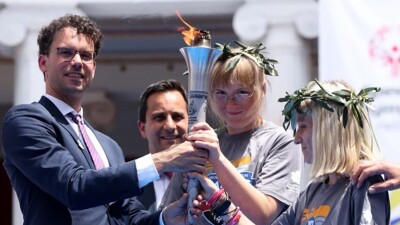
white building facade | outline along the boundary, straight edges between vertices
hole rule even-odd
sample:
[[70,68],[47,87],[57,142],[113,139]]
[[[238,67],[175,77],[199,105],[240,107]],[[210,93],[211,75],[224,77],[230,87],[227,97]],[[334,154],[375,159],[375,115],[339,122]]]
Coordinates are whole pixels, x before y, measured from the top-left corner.
[[[185,20],[193,26],[211,31],[212,42],[228,43],[237,40],[249,44],[261,41],[266,47],[267,56],[278,60],[277,68],[281,76],[269,78],[266,119],[280,124],[283,119],[280,112],[283,105],[276,102],[278,98],[284,96],[286,91],[293,91],[316,76],[318,64],[317,38],[318,34],[318,2],[310,0],[218,0],[153,0],[141,1],[137,0],[123,1],[82,0],[68,1],[38,0],[34,3],[30,0],[0,0],[0,117],[3,118],[7,109],[13,105],[37,101],[44,92],[43,75],[37,66],[38,50],[36,40],[39,29],[53,19],[66,14],[74,14],[87,15],[98,23],[104,34],[103,47],[97,60],[96,78],[85,101],[85,112],[94,126],[113,137],[124,148],[127,159],[132,159],[147,154],[146,141],[141,139],[136,127],[138,98],[142,90],[149,84],[162,79],[178,79],[185,85],[188,79],[181,74],[187,70],[185,62],[179,51],[185,44],[176,28],[183,25],[174,13],[178,10]],[[13,197],[12,225],[22,224],[18,201]],[[11,191],[1,189],[1,196],[11,196]],[[2,182],[8,182],[3,172]]]

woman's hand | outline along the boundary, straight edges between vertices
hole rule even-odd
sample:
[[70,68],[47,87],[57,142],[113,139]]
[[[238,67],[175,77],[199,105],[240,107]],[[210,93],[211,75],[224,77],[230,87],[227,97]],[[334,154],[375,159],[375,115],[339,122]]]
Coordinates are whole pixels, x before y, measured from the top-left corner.
[[188,172],[187,175],[187,179],[193,178],[198,179],[202,187],[201,198],[198,198],[198,200],[209,200],[211,196],[219,190],[219,189],[214,183],[214,182],[204,175],[196,172]]
[[208,151],[208,159],[212,164],[216,163],[223,154],[222,154],[220,149],[218,137],[213,128],[203,121],[192,126],[190,133],[186,135],[186,139],[192,142],[194,146],[194,147],[198,148],[207,149]]

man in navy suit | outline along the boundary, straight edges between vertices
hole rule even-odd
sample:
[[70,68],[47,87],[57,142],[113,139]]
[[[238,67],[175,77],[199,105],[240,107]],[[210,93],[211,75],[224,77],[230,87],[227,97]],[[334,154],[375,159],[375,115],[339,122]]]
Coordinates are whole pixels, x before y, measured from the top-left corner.
[[[185,90],[178,80],[163,80],[149,85],[143,92],[140,97],[139,102],[138,119],[137,124],[140,132],[143,138],[147,139],[149,152],[155,154],[169,148],[174,145],[185,142],[183,136],[186,132],[188,128],[188,107],[187,96]],[[157,209],[169,184],[172,173],[168,173],[160,175],[160,179],[154,181],[145,186],[142,195],[138,198],[144,206],[152,212]]]
[[[144,224],[187,224],[186,211],[186,195],[162,211],[150,214],[134,196],[140,195],[142,187],[159,178],[159,174],[169,171],[177,172],[191,170],[202,172],[207,160],[207,151],[194,149],[189,142],[184,142],[165,151],[144,156],[134,161],[124,162],[123,153],[118,144],[109,137],[95,130],[84,120],[84,126],[87,136],[71,118],[70,114],[78,115],[84,118],[84,113],[81,105],[84,92],[89,86],[95,75],[96,61],[102,36],[96,24],[86,17],[74,15],[66,15],[43,27],[38,36],[39,51],[38,64],[44,75],[46,93],[38,102],[12,107],[5,117],[3,127],[4,166],[19,200],[24,219],[24,224],[47,225],[56,225]],[[95,154],[89,152],[90,146],[84,137],[88,136],[95,149]],[[102,167],[95,167],[93,159],[98,158]]]

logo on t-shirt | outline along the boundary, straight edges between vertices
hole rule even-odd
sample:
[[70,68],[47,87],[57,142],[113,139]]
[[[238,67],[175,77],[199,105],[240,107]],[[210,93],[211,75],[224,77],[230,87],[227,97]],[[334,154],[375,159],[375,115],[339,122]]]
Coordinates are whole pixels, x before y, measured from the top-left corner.
[[314,208],[310,210],[310,209],[305,208],[303,211],[303,215],[301,220],[303,225],[322,225],[325,221],[330,211],[330,206],[326,205],[322,205],[318,208]]
[[[240,173],[250,184],[254,186],[255,184],[255,179],[253,177],[253,172],[245,171],[241,171]],[[222,186],[219,181],[216,173],[209,173],[207,176],[215,183],[217,187],[222,188]]]

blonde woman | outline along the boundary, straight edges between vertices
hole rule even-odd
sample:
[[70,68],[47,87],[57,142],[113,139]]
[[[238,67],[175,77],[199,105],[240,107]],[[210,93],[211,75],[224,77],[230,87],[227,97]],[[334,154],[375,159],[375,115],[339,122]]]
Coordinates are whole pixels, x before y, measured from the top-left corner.
[[[299,225],[322,224],[338,224],[342,225],[367,224],[389,224],[390,214],[388,192],[383,192],[372,195],[368,194],[368,187],[372,184],[383,180],[380,176],[371,177],[360,189],[351,184],[350,177],[353,170],[362,160],[366,161],[379,159],[380,155],[371,130],[367,107],[374,99],[367,94],[380,90],[376,88],[368,88],[356,93],[349,85],[342,81],[329,81],[320,83],[313,81],[280,101],[287,102],[283,111],[286,129],[292,123],[295,133],[295,143],[301,145],[305,161],[312,164],[311,173],[313,180],[300,195],[295,203],[274,221],[273,225],[286,224]],[[206,192],[204,198],[222,199],[221,201],[215,200],[214,209],[224,202],[224,194],[204,178],[199,175],[191,175],[199,178]],[[233,213],[226,216],[227,212],[239,211],[230,203],[226,212],[213,212],[231,224],[252,224],[244,218],[240,218],[240,213]],[[205,132],[197,132],[196,137],[193,133],[191,139],[196,140],[195,145],[199,147],[210,147],[211,140],[216,137],[207,136]],[[218,155],[209,154],[209,160],[214,160]],[[227,191],[232,198],[239,193]],[[262,224],[270,224],[268,221]]]
[[[243,213],[257,223],[271,222],[295,200],[299,193],[299,187],[302,164],[300,149],[294,144],[293,139],[283,128],[263,119],[261,113],[266,91],[266,75],[278,75],[273,66],[274,61],[264,57],[259,50],[263,49],[262,45],[245,46],[238,43],[240,47],[234,49],[223,45],[223,53],[216,63],[209,83],[210,103],[212,111],[220,120],[220,126],[215,130],[206,124],[199,124],[193,131],[200,129],[210,133],[212,147],[205,146],[210,155],[218,154],[218,158],[209,156],[210,166],[204,173],[220,187],[224,187],[227,192],[236,194],[232,196],[232,201],[241,208]],[[174,196],[169,202],[178,198],[182,195],[182,182],[171,182],[170,191]],[[205,204],[203,208],[204,217],[211,223],[215,223],[211,214],[210,205]],[[241,179],[232,179],[231,174],[239,174]]]

